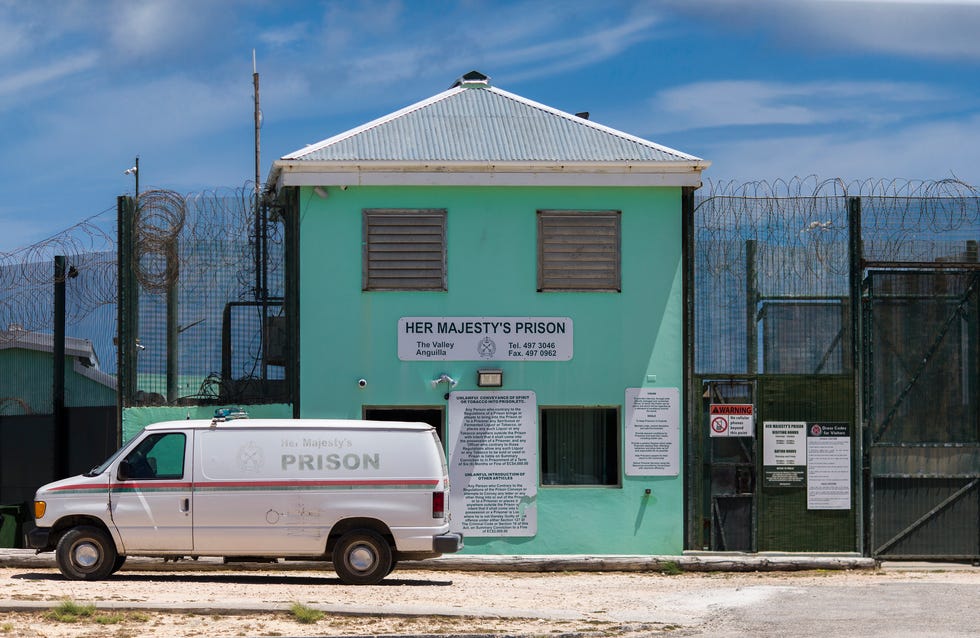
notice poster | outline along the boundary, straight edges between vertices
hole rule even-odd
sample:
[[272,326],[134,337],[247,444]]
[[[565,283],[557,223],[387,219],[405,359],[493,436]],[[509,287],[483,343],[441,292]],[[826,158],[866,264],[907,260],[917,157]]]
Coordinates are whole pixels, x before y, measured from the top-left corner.
[[811,510],[846,510],[851,508],[851,450],[850,427],[849,423],[808,423],[807,432],[807,508]]
[[679,388],[626,388],[626,460],[625,473],[629,476],[675,476],[679,474],[680,406]]
[[805,484],[807,462],[806,441],[807,424],[803,422],[784,422],[766,421],[763,425],[763,467],[764,487],[797,487],[802,488]]
[[754,429],[754,406],[750,404],[709,404],[709,433],[711,437],[750,437],[755,436]]
[[469,537],[530,537],[537,534],[536,494],[537,488],[537,451],[536,394],[530,391],[473,391],[450,393],[448,416],[450,453],[449,462],[451,527]]

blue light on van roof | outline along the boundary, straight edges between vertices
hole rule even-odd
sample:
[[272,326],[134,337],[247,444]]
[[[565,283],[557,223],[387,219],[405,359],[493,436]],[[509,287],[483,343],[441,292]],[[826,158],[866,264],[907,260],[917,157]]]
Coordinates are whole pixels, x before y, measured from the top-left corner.
[[249,418],[247,413],[242,407],[230,407],[226,408],[219,408],[214,411],[214,421],[226,421],[240,419],[245,419]]

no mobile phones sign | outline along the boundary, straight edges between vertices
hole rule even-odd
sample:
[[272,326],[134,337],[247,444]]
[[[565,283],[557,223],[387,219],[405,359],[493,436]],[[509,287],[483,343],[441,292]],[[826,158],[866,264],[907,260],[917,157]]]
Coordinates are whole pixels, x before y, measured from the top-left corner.
[[709,404],[709,433],[711,437],[749,437],[754,436],[754,406],[750,404]]

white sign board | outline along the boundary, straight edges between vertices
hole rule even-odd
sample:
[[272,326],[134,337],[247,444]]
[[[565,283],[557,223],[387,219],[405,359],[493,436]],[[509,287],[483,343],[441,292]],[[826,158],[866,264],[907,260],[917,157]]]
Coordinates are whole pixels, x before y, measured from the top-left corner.
[[763,484],[767,487],[801,487],[805,484],[806,456],[806,422],[788,422],[766,421],[763,424]]
[[784,422],[766,421],[763,425],[764,438],[763,453],[763,466],[806,466],[806,422]]
[[807,508],[811,510],[846,510],[851,508],[851,454],[850,425],[846,423],[808,423],[807,436]]
[[530,391],[469,391],[450,393],[448,411],[450,455],[450,507],[452,528],[470,537],[532,537],[537,533],[537,446],[536,395]]
[[626,460],[625,473],[630,476],[675,476],[679,474],[680,406],[680,393],[678,388],[626,388]]
[[398,323],[398,356],[401,361],[569,361],[573,355],[573,321],[568,317],[402,317]]
[[754,437],[754,406],[750,404],[709,404],[709,432],[711,437]]

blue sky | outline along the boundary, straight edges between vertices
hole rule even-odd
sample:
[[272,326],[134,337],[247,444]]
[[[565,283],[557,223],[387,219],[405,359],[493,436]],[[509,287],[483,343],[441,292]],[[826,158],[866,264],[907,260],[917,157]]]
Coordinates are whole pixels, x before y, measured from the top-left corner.
[[980,187],[980,0],[912,1],[802,0],[557,0],[358,1],[208,0],[0,0],[0,254],[30,245],[91,217],[113,229],[116,196],[133,190],[133,178],[122,173],[140,155],[140,186],[191,192],[240,185],[254,178],[252,50],[256,51],[261,82],[263,180],[278,157],[447,89],[458,76],[474,68],[491,76],[495,86],[569,112],[590,111],[593,120],[712,161],[705,178],[714,182],[788,179],[794,177],[930,180],[954,177]]

